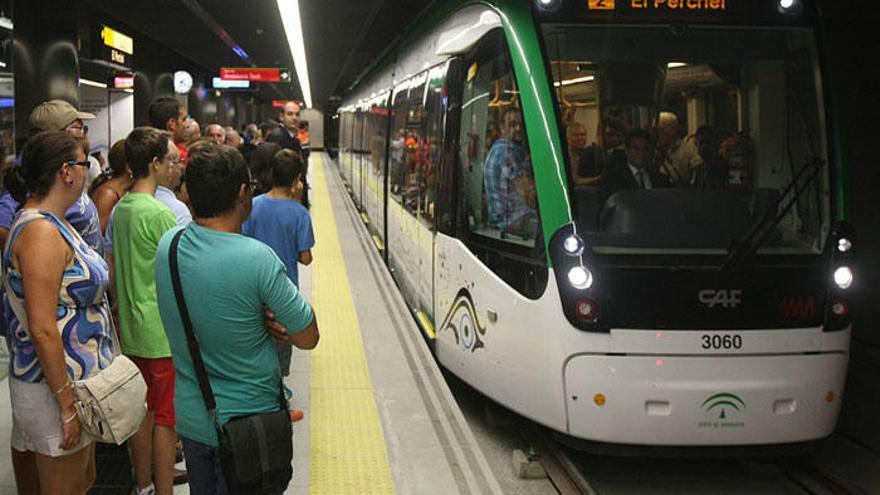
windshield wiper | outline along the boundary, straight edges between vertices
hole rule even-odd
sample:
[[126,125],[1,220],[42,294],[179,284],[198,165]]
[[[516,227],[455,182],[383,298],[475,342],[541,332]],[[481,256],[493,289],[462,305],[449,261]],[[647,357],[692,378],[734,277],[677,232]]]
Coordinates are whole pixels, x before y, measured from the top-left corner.
[[[732,243],[729,254],[722,265],[720,271],[728,273],[755,255],[759,249],[776,227],[792,208],[809,185],[815,180],[819,172],[826,162],[814,156],[799,170],[797,174],[785,188],[780,197],[785,198],[794,188],[794,194],[784,205],[774,218],[771,211],[767,211],[758,223],[757,222],[742,241]],[[806,176],[806,180],[800,180]]]

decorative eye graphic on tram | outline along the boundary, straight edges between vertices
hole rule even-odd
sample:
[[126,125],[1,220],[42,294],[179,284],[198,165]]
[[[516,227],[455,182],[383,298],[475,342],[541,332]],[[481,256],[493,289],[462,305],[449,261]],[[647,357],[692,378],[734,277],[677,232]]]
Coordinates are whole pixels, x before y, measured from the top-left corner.
[[460,289],[444,322],[440,327],[441,331],[450,329],[455,337],[456,343],[461,345],[465,350],[473,352],[477,349],[485,346],[481,337],[486,335],[486,327],[480,324],[473,301],[469,292],[465,289]]

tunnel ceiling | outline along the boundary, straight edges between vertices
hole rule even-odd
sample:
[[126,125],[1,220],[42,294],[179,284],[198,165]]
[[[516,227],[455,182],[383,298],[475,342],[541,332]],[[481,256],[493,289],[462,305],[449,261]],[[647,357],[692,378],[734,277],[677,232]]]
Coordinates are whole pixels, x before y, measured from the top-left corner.
[[[84,0],[86,4],[127,24],[219,76],[219,67],[287,67],[291,69],[291,84],[260,84],[259,94],[263,99],[302,98],[275,0],[170,0],[155,2],[124,0]],[[386,49],[393,39],[405,30],[433,0],[300,0],[313,103],[316,108],[323,108],[337,96],[342,96]],[[241,58],[220,38],[220,27],[249,55],[247,59]]]

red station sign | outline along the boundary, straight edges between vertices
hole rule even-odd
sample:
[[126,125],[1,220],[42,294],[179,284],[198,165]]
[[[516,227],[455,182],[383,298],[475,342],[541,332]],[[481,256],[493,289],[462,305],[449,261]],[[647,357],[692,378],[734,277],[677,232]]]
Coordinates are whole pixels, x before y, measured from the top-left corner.
[[243,81],[266,82],[279,82],[283,80],[282,75],[282,69],[278,68],[221,68],[219,77],[223,80]]
[[113,87],[116,89],[129,89],[134,88],[134,76],[115,76],[113,81]]

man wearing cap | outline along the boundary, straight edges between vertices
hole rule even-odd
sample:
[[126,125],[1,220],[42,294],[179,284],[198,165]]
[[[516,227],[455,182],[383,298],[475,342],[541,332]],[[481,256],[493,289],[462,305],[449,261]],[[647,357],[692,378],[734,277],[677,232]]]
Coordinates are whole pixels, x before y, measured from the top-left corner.
[[[94,114],[79,111],[72,105],[66,101],[58,99],[54,99],[45,102],[35,107],[30,116],[31,135],[41,131],[63,131],[75,136],[82,144],[86,142],[87,128],[82,121],[96,118]],[[84,189],[87,191],[91,182],[101,173],[100,163],[96,159],[90,162],[89,175]],[[89,157],[90,149],[84,149],[84,154]]]
[[[74,106],[63,100],[51,100],[43,103],[34,108],[29,117],[30,131],[31,135],[44,131],[62,131],[70,134],[82,142],[84,137],[83,126],[83,119],[95,119],[93,114],[78,111]],[[80,197],[66,213],[66,219],[80,234],[89,246],[103,255],[103,245],[100,226],[100,221],[95,206],[84,190]],[[0,199],[0,203],[8,204],[13,207],[0,209],[7,214],[0,213],[0,241],[4,237],[12,223],[12,213],[17,210],[17,206],[6,191]]]

